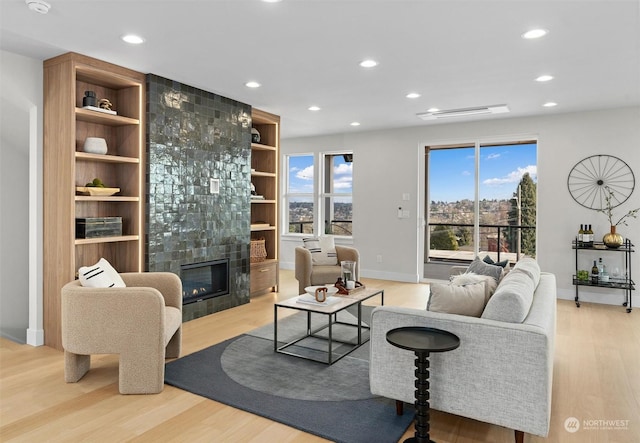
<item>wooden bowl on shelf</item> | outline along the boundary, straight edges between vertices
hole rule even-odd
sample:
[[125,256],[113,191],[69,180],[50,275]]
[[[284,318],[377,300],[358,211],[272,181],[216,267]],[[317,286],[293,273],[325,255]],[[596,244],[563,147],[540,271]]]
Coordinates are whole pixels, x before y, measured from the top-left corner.
[[76,192],[81,195],[96,196],[111,196],[119,192],[120,192],[120,188],[95,187],[86,187],[76,186]]

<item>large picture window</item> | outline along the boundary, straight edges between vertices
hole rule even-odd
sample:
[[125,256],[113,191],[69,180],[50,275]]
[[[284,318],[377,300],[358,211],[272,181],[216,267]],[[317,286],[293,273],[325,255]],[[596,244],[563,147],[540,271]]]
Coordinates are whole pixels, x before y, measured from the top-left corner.
[[427,147],[427,185],[428,197],[427,230],[428,246],[424,261],[471,261],[476,255],[489,256],[496,261],[508,259],[513,263],[523,256],[536,257],[536,231],[537,145],[535,141],[519,141],[506,143],[480,143]]
[[287,155],[285,159],[287,169],[285,200],[287,232],[293,234],[311,234],[316,235],[329,234],[337,236],[351,236],[353,232],[352,186],[353,182],[353,154],[349,152],[334,153],[310,154]]

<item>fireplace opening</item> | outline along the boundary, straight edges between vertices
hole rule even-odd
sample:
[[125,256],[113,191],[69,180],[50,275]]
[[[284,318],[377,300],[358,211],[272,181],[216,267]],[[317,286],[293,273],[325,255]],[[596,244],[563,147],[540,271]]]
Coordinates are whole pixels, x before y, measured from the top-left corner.
[[211,261],[181,265],[181,277],[183,289],[183,305],[223,295],[229,294],[229,259],[222,259]]

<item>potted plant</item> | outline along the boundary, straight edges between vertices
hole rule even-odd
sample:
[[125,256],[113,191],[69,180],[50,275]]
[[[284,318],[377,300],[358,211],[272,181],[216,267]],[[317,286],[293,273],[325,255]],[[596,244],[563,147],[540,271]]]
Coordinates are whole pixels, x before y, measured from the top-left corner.
[[604,235],[603,242],[608,248],[617,248],[621,246],[624,241],[622,236],[616,232],[616,228],[620,223],[628,227],[627,218],[631,217],[636,219],[640,208],[637,208],[629,211],[614,222],[616,219],[613,213],[613,208],[617,206],[612,202],[616,201],[614,193],[608,186],[604,186],[607,192],[605,196],[605,203],[606,207],[597,211],[607,215],[610,226],[610,232]]

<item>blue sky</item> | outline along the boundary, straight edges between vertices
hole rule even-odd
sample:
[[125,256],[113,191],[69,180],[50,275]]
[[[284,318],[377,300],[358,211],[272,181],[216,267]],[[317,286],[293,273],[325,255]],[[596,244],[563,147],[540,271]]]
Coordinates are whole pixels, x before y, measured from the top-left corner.
[[[289,193],[312,193],[314,181],[313,158],[312,154],[303,156],[289,156]],[[334,156],[334,192],[339,193],[352,193],[352,167],[353,163],[346,163],[341,156]]]
[[[492,147],[481,147],[480,152],[480,199],[508,199],[512,197],[523,174],[528,171],[534,181],[537,182],[536,144],[523,144]],[[434,150],[430,152],[428,177],[430,189],[429,200],[434,201],[446,201],[451,202],[466,199],[474,200],[474,173],[475,169],[474,148],[448,149]]]

